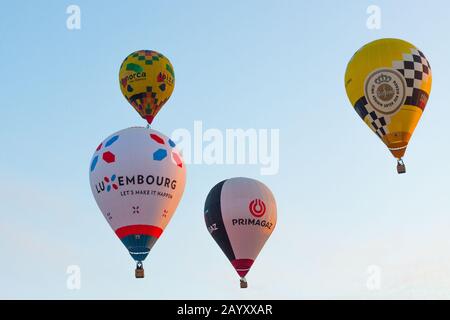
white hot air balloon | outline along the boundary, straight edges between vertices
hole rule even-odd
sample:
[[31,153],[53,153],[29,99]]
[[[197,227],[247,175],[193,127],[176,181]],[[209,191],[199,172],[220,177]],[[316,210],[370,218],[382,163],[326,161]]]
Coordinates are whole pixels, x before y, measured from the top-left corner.
[[104,140],[97,148],[91,161],[90,170],[90,183],[92,192],[97,203],[105,218],[128,250],[133,259],[137,262],[136,277],[141,279],[144,275],[142,261],[146,258],[151,249],[166,227],[175,211],[182,196],[185,186],[186,170],[182,158],[175,148],[175,143],[160,132],[145,127],[132,127],[115,133]]
[[249,271],[259,253],[275,228],[277,217],[276,203],[272,192],[262,183],[253,179],[239,177],[222,181],[212,188],[206,199],[204,215],[206,225],[211,235],[227,257],[241,278],[241,288],[247,288],[245,276]]

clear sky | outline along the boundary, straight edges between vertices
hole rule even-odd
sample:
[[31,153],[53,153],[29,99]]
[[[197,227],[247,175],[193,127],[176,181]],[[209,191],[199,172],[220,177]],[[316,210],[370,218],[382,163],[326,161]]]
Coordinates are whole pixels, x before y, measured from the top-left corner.
[[[136,298],[150,299],[371,298],[450,298],[450,219],[448,125],[450,114],[446,73],[450,75],[449,6],[447,1],[314,1],[114,1],[9,1],[0,5],[0,56],[2,72],[0,79],[0,253],[0,298],[61,298],[65,299]],[[259,165],[188,165],[186,192],[172,220],[145,262],[146,279],[134,280],[134,262],[101,215],[89,188],[88,163],[97,144],[111,133],[130,126],[145,124],[120,94],[117,72],[124,57],[137,49],[153,49],[165,54],[172,62],[176,76],[176,89],[152,127],[168,135],[179,127],[193,131],[194,121],[202,121],[204,129],[280,129],[280,165],[278,174],[261,176]],[[352,109],[344,90],[344,73],[348,60],[361,45],[382,37],[403,38],[423,50],[433,69],[433,87],[428,105],[412,139],[406,156],[407,174],[398,177],[392,156]],[[249,290],[238,289],[238,276],[207,231],[203,219],[204,200],[212,185],[232,176],[247,176],[261,180],[272,189],[278,204],[278,225],[248,276]],[[81,8],[81,30],[66,29],[66,8],[73,3]],[[68,290],[66,269],[70,264],[81,267],[81,289]],[[371,4],[381,8],[381,29],[367,29],[367,9]],[[379,286],[366,285],[375,274],[379,276]]]

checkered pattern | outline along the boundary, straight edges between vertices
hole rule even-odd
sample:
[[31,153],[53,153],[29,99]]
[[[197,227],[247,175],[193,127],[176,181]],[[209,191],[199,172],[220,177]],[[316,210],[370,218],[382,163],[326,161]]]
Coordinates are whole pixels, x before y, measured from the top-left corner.
[[140,50],[142,51],[138,51],[133,54],[132,57],[136,58],[140,61],[144,61],[145,64],[149,65],[153,64],[154,61],[159,61],[159,59],[163,57],[161,54],[154,51],[148,50]]
[[[403,54],[403,61],[393,61],[393,68],[400,72],[404,77],[407,85],[406,92],[406,99],[405,104],[419,107],[423,110],[424,109],[429,95],[421,89],[423,81],[428,81],[428,79],[431,75],[431,68],[424,54],[419,49],[411,49],[411,54]],[[365,96],[362,96],[355,104],[355,109],[361,118],[364,120],[366,116],[369,116],[369,123],[373,131],[381,138],[388,133],[387,126],[390,122],[390,116],[379,116],[375,110],[369,105]]]
[[386,118],[382,116],[383,117],[378,117],[375,111],[373,111],[369,113],[369,115],[371,118],[371,125],[375,132],[380,138],[385,135],[386,135],[386,128],[385,128],[387,124]]
[[[152,86],[146,86],[146,92],[142,93],[136,94],[128,98],[131,104],[141,112],[145,112],[146,115],[152,115],[156,114],[165,103],[167,102],[168,98],[161,101],[159,101],[157,97],[157,93],[153,92]],[[151,107],[154,106],[154,109]]]
[[423,53],[417,49],[411,49],[411,54],[403,54],[403,61],[393,61],[393,68],[399,71],[404,76],[407,85],[406,92],[406,99],[405,104],[417,106],[423,109],[424,107],[423,103],[424,93],[428,99],[428,95],[421,89],[423,81],[427,81],[431,74],[431,68],[429,63]]
[[355,105],[355,109],[361,118],[364,120],[367,115],[369,116],[370,124],[372,130],[376,133],[378,137],[382,138],[382,136],[386,135],[387,131],[386,125],[390,122],[390,117],[378,116],[376,111],[371,108],[368,104],[367,100],[364,96],[358,100]]

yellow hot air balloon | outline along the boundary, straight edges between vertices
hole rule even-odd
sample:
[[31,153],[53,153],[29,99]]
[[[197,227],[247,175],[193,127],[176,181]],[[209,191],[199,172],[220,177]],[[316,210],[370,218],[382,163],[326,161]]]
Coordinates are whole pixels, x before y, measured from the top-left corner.
[[375,134],[384,142],[391,152],[398,159],[397,170],[399,174],[406,171],[402,158],[405,153],[408,143],[425,108],[431,89],[432,78],[430,64],[422,52],[413,45],[405,41],[397,39],[380,39],[367,44],[356,52],[348,64],[345,76],[345,85],[347,94],[351,103],[358,114]]
[[119,73],[120,89],[127,100],[139,114],[151,124],[155,116],[170,97],[173,91],[175,83],[175,78],[172,65],[168,59],[163,55],[155,51],[145,50],[141,50],[132,53],[126,57],[121,66]]

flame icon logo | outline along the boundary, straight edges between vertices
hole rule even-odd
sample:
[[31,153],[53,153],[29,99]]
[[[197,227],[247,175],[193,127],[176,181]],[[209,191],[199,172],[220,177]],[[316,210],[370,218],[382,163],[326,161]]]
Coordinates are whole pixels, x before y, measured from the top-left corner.
[[260,199],[255,199],[251,201],[249,205],[249,210],[252,215],[258,218],[262,217],[265,213],[266,209],[265,203]]

